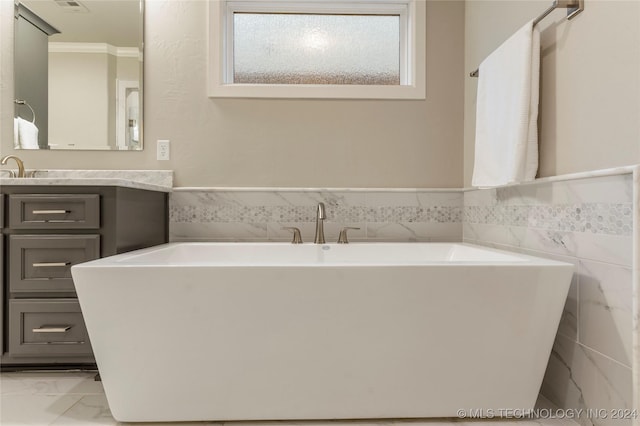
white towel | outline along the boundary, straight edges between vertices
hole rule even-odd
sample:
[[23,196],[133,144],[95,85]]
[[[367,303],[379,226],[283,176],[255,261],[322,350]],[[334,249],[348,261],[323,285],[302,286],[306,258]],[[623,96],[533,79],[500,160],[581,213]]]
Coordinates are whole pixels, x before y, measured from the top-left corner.
[[19,121],[20,119],[16,117],[15,119],[14,117],[14,149],[18,149],[20,147],[19,138]]
[[[19,118],[14,119],[14,147],[16,144],[16,132],[17,134],[17,147],[24,149],[39,149],[38,140],[38,129],[36,125],[31,122],[18,117]],[[16,130],[16,126],[17,128],[17,133]]]
[[538,165],[538,133],[537,126],[539,91],[540,45],[540,34],[531,21],[525,25],[499,47],[480,64],[479,71],[476,117],[475,159],[472,186],[487,187],[533,180],[536,176]]

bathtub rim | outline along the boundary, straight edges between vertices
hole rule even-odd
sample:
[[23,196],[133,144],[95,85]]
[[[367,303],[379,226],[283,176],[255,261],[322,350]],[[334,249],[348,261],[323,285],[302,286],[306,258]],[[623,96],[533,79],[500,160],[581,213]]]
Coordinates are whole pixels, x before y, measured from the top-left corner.
[[[201,267],[224,268],[299,268],[328,267],[345,268],[368,267],[452,267],[467,266],[472,267],[493,266],[525,267],[529,266],[568,267],[575,268],[573,264],[552,259],[470,243],[456,242],[451,243],[440,242],[353,242],[348,246],[370,246],[387,247],[397,245],[421,245],[456,246],[469,247],[478,251],[515,257],[518,261],[494,260],[448,260],[393,262],[386,262],[380,259],[374,262],[332,263],[254,263],[242,263],[222,264],[199,262],[180,264],[163,264],[150,262],[138,263],[127,263],[127,260],[144,256],[163,250],[169,250],[181,246],[226,246],[239,247],[253,245],[265,247],[293,247],[292,243],[278,242],[195,242],[172,242],[132,251],[73,265],[70,269],[99,268],[192,268]],[[318,245],[310,243],[300,245],[306,248],[313,246],[322,247],[346,246],[333,243]]]

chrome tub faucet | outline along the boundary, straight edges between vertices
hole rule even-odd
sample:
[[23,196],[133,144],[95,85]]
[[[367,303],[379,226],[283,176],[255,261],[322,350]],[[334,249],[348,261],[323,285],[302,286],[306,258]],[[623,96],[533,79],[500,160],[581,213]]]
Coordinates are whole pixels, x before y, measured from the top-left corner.
[[325,239],[323,226],[323,222],[326,218],[325,207],[324,203],[320,202],[317,207],[316,228],[314,243],[317,244],[325,244]]

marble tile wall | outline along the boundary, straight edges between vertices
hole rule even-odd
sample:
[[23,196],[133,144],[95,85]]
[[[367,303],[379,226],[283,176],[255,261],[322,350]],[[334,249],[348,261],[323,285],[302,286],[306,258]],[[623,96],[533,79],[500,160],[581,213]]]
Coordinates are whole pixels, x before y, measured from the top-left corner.
[[[633,243],[633,251],[634,255],[632,276],[633,298],[633,310],[634,314],[633,323],[633,369],[634,409],[640,413],[640,166],[635,166],[633,173],[633,186],[634,192],[633,196],[634,208]],[[634,426],[640,426],[640,415],[635,421]]]
[[500,188],[468,191],[464,195],[463,240],[470,243],[481,244],[569,262],[575,265],[575,273],[542,388],[542,394],[561,408],[606,410],[607,418],[585,414],[579,421],[584,425],[638,425],[638,420],[632,411],[619,420],[612,418],[616,409],[634,410],[639,394],[634,395],[632,367],[637,364],[637,342],[633,334],[638,332],[638,319],[632,296],[637,289],[632,278],[634,261],[632,247],[634,224],[634,189],[632,173],[620,175],[538,183]]
[[461,241],[463,193],[457,190],[323,190],[257,189],[253,190],[237,189],[177,189],[170,195],[170,241],[291,241],[291,232],[281,228],[292,226],[300,228],[304,242],[312,242],[315,234],[316,208],[318,202],[325,202],[327,218],[324,225],[327,242],[336,242],[340,228],[347,226],[361,228],[349,231],[349,240],[357,241]]

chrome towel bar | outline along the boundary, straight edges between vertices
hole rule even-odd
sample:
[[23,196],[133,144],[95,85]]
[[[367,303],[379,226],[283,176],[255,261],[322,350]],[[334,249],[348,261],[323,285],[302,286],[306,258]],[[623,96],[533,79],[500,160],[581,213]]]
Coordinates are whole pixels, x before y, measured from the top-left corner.
[[[533,25],[535,26],[553,11],[558,8],[567,8],[567,19],[571,19],[584,10],[584,0],[554,0],[551,6],[543,12],[533,21]],[[470,73],[470,77],[479,77],[479,68]]]

